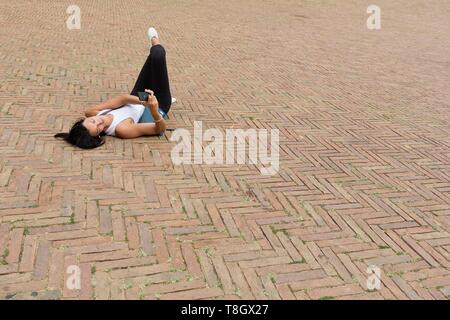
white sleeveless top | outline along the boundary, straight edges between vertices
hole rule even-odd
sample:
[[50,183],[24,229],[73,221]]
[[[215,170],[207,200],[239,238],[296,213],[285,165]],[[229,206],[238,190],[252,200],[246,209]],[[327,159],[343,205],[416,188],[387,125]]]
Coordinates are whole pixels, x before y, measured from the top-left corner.
[[110,126],[106,129],[105,133],[111,136],[115,136],[115,129],[118,124],[124,120],[131,117],[137,124],[145,110],[145,106],[138,104],[127,104],[117,109],[106,109],[101,111],[96,115],[102,115],[106,113],[113,115],[113,120]]

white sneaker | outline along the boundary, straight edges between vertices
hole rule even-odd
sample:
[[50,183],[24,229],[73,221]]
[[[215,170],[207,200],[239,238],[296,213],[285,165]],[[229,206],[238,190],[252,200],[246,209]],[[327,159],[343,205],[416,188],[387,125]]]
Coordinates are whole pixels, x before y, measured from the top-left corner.
[[173,104],[178,100],[174,97],[173,96],[171,101],[173,101],[171,103]]
[[158,35],[158,34],[155,28],[151,27],[148,30],[148,37],[150,40],[151,41],[153,37],[159,38]]

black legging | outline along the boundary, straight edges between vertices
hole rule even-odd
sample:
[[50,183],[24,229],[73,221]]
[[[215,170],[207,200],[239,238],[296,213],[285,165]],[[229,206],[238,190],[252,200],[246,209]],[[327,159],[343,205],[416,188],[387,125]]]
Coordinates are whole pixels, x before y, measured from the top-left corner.
[[166,61],[166,52],[162,45],[158,44],[151,47],[150,53],[144,65],[141,70],[134,87],[130,94],[138,97],[138,92],[147,89],[149,89],[153,91],[159,103],[159,108],[163,110],[166,114],[169,111],[172,101],[169,83]]

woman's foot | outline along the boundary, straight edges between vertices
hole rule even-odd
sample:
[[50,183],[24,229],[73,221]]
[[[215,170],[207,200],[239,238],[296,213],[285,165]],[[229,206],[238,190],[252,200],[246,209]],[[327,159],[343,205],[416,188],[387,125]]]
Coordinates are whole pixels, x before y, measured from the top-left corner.
[[148,36],[152,44],[152,46],[158,44],[159,44],[159,39],[158,34],[155,28],[154,27],[150,27],[148,30]]

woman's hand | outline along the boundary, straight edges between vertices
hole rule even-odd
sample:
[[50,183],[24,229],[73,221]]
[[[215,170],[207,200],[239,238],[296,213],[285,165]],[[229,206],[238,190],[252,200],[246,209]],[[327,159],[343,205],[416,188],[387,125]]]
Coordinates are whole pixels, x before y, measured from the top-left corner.
[[146,91],[149,95],[148,101],[141,101],[142,104],[149,107],[151,109],[153,109],[158,110],[159,104],[157,100],[156,96],[154,96],[154,92],[152,90],[146,89],[145,88],[145,93]]

